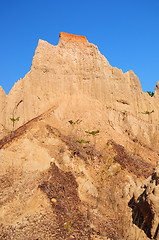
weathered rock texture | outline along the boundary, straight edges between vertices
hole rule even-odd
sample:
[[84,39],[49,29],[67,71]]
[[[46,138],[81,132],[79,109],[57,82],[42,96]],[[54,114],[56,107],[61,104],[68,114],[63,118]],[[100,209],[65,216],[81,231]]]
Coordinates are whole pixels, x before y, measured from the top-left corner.
[[154,239],[159,239],[159,208],[158,204],[159,200],[159,166],[157,163],[157,167],[155,169],[154,173],[148,178],[141,183],[138,183],[138,184],[133,194],[133,196],[129,203],[129,206],[133,208],[132,215],[134,224],[135,224],[144,231],[149,238]]
[[158,84],[154,96],[150,97],[147,93],[142,92],[139,80],[135,74],[131,71],[124,73],[119,69],[111,67],[107,60],[100,54],[96,46],[89,43],[85,37],[62,33],[58,46],[53,46],[41,39],[36,50],[31,69],[24,79],[19,79],[7,97],[0,87],[0,108],[2,115],[1,119],[0,164],[0,239],[5,240],[47,240],[58,240],[62,239],[69,240],[135,240],[159,239],[158,226],[159,213],[158,208],[158,168],[153,172],[158,156],[158,115],[159,111],[157,103],[158,99]]
[[[13,123],[10,118],[20,117],[19,121],[15,121],[14,128],[16,128],[42,113],[54,105],[60,109],[60,117],[65,118],[67,109],[66,102],[70,105],[72,101],[81,102],[75,108],[80,108],[80,104],[84,101],[90,102],[95,101],[99,104],[102,112],[105,112],[106,118],[103,120],[110,123],[109,124],[119,132],[126,132],[133,137],[137,137],[142,142],[158,149],[158,121],[159,105],[157,104],[159,99],[158,90],[156,92],[154,97],[150,97],[147,93],[143,93],[140,84],[138,77],[131,71],[124,73],[121,70],[111,66],[103,55],[98,51],[96,46],[88,42],[86,38],[82,36],[78,36],[61,32],[59,44],[54,46],[42,40],[39,41],[35,54],[30,72],[26,75],[24,79],[20,79],[13,87],[8,96],[5,96],[2,90],[0,92],[2,100],[0,104],[1,117],[0,122],[6,132],[13,129]],[[88,111],[87,107],[84,111]],[[98,106],[95,110],[97,112]]]

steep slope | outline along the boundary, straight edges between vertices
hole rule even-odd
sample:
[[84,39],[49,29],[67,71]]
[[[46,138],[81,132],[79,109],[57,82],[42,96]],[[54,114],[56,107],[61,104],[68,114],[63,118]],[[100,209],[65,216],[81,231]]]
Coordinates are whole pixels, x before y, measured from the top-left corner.
[[[158,104],[158,91],[156,91],[155,96],[151,97],[146,93],[142,92],[139,80],[135,74],[131,71],[124,73],[119,69],[110,66],[110,65],[103,55],[101,55],[96,46],[88,42],[85,37],[61,32],[59,44],[54,46],[40,39],[34,56],[32,66],[30,72],[26,75],[24,79],[20,79],[15,85],[8,96],[2,96],[3,100],[0,104],[0,109],[2,114],[1,123],[6,130],[1,132],[3,137],[7,130],[11,131],[47,110],[53,105],[59,106],[60,117],[63,118],[66,113],[71,110],[70,103],[76,102],[76,112],[78,112],[78,108],[85,104],[85,98],[89,103],[89,107],[92,100],[96,100],[96,112],[100,106],[102,112],[106,115],[105,121],[109,123],[116,131],[126,133],[138,139],[142,142],[158,150],[158,115],[159,109]],[[15,119],[20,116],[19,121],[12,122],[10,118]],[[68,106],[65,105],[67,100]],[[69,111],[67,109],[69,105]]]
[[150,97],[147,93],[143,93],[137,76],[131,71],[124,73],[120,70],[110,66],[109,62],[101,55],[96,46],[88,42],[85,37],[65,33],[61,33],[59,43],[56,47],[44,41],[40,40],[34,56],[31,69],[24,79],[19,79],[7,97],[0,87],[1,130],[0,149],[0,239],[9,240],[35,240],[58,239],[121,240],[158,239],[159,229],[158,224],[159,214],[157,205],[158,197],[158,167],[153,174],[158,158],[159,135],[158,130],[158,85],[154,96]]
[[[56,117],[56,107],[54,107],[40,116],[30,121],[0,141],[1,150],[0,153],[0,180],[1,184],[0,213],[0,235],[1,239],[27,240],[34,239],[115,239],[126,239],[130,240],[139,239],[148,239],[146,233],[135,225],[133,222],[131,206],[128,205],[137,189],[153,171],[158,154],[142,145],[137,142],[134,142],[122,135],[118,135],[108,124],[106,127],[108,132],[89,127],[90,122],[89,118],[84,120],[80,119],[74,120],[68,119],[65,123]],[[125,146],[120,144],[121,142],[125,143]],[[147,158],[151,155],[151,159]],[[111,136],[114,140],[110,139]]]

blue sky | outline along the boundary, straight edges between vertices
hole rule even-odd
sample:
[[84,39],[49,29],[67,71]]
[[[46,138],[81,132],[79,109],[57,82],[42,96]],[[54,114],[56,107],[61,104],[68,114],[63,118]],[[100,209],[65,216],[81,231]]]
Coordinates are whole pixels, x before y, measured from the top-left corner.
[[30,69],[33,55],[39,39],[43,39],[54,45],[58,44],[59,32],[65,32],[82,35],[85,35],[89,41],[97,45],[101,53],[107,58],[111,65],[120,68],[125,72],[131,69],[136,73],[140,80],[142,85],[143,91],[153,91],[159,78],[159,0],[68,0],[16,0],[6,0],[0,2],[0,30],[1,34],[0,39],[0,84],[4,89],[8,93],[11,88],[18,79],[23,78]]

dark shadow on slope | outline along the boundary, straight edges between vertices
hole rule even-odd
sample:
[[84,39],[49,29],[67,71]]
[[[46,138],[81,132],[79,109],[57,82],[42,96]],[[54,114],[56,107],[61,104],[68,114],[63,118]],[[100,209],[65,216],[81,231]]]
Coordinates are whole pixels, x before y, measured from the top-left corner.
[[132,208],[132,215],[133,223],[142,230],[144,231],[148,238],[152,239],[151,233],[152,223],[154,216],[150,207],[150,206],[146,200],[145,202],[145,198],[146,192],[144,191],[139,197],[137,200],[137,202],[135,202],[134,198],[131,199],[128,204],[129,207]]
[[154,237],[154,239],[158,239],[157,238],[159,231],[159,224],[158,224]]
[[155,189],[158,184],[158,178],[159,180],[158,171],[158,164],[154,171],[152,175],[151,173],[151,177],[148,183],[143,186],[142,184],[141,187],[142,192],[138,191],[140,195],[135,194],[130,201],[129,200],[128,206],[132,208],[132,215],[133,223],[145,232],[146,235],[151,239],[158,239],[159,230],[158,217],[158,195],[155,194]]

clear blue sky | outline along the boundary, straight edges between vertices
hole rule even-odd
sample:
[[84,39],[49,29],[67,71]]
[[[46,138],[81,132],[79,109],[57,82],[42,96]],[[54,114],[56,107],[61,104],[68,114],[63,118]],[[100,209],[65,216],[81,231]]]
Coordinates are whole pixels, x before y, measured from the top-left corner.
[[125,72],[131,69],[135,72],[140,79],[142,85],[143,91],[153,91],[158,80],[159,82],[159,0],[66,0],[13,0],[6,0],[0,2],[0,84],[4,89],[8,93],[11,88],[18,79],[23,78],[30,69],[33,55],[39,39],[43,39],[54,45],[58,44],[59,32],[65,32],[82,35],[85,35],[89,41],[97,45],[100,51],[109,61],[111,65],[120,68]]

